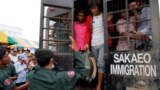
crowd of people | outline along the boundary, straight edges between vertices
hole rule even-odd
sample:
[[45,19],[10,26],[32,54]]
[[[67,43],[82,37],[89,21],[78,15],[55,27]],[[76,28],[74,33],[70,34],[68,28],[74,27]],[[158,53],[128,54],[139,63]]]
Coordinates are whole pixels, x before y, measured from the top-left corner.
[[[113,47],[114,45],[116,51],[121,51],[138,50],[149,50],[150,47],[151,49],[151,44],[146,42],[150,42],[152,39],[151,21],[151,14],[150,7],[148,6],[144,6],[149,4],[148,0],[135,0],[135,2],[132,2],[128,4],[128,11],[126,10],[122,10],[121,12],[117,13],[109,12],[108,18],[111,18],[108,21],[108,27],[109,33],[110,35],[111,33],[113,38],[118,37],[117,42],[117,44],[113,44]],[[113,22],[111,23],[109,22],[113,21],[114,19],[115,21],[115,25],[112,24],[114,24]],[[114,31],[118,32],[118,35],[113,35],[116,32]],[[114,18],[117,14],[118,18]]]
[[13,70],[11,71],[13,72],[11,72],[13,76],[12,77],[11,79],[15,82],[16,86],[18,86],[23,85],[26,81],[26,74],[30,72],[31,69],[32,71],[32,69],[37,63],[36,64],[36,59],[34,53],[35,55],[35,49],[27,50],[15,48],[6,48],[6,52],[8,56],[9,62],[7,63],[14,66],[14,68],[8,68]]
[[75,64],[75,68],[74,66],[73,70],[65,71],[59,71],[55,70],[54,61],[54,54],[51,50],[45,49],[39,49],[35,51],[35,54],[37,65],[35,63],[33,64],[37,66],[31,67],[29,67],[29,62],[30,62],[29,60],[27,65],[26,62],[26,58],[25,53],[20,54],[17,56],[17,52],[17,50],[13,48],[14,54],[15,57],[16,55],[18,59],[14,62],[10,59],[8,51],[3,47],[1,45],[0,50],[0,89],[3,90],[56,90],[63,90],[63,89],[67,90],[71,90],[79,78],[83,78],[84,77],[85,67],[83,58],[81,57],[82,53],[78,52],[76,49],[76,47],[74,39],[71,36],[70,38],[72,42],[72,43],[70,46],[71,48],[74,52]]
[[[132,10],[133,16],[128,15],[128,25],[127,22],[127,15],[126,11],[121,12],[120,16],[122,17],[117,21],[118,26],[117,24],[116,28],[118,31],[120,36],[117,47],[117,51],[122,51],[133,50],[137,49],[138,50],[144,50],[145,48],[145,47],[141,45],[144,44],[144,41],[150,40],[152,39],[151,22],[149,19],[151,19],[150,11],[150,7],[145,7],[141,9],[140,13],[139,14],[138,10],[140,6],[140,2],[142,7],[143,6],[146,5],[147,1],[147,0],[139,2],[131,2],[133,3],[129,4],[129,8]],[[127,39],[128,36],[130,39],[130,43]],[[147,21],[144,20],[149,20]]]

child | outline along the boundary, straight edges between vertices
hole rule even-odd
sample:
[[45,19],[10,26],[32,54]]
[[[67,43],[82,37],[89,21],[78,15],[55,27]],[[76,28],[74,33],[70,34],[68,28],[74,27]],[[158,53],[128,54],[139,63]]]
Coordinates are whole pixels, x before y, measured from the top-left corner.
[[87,42],[86,41],[87,36],[86,35],[87,31],[86,33],[86,12],[83,10],[78,10],[76,16],[76,21],[74,23],[74,37],[76,44],[77,51],[84,51],[88,49],[88,47],[89,43]]
[[[133,35],[134,37],[134,33],[131,32],[137,32],[135,30],[134,23],[125,24],[127,23],[127,14],[124,10],[123,13],[122,11],[120,15],[121,17],[117,22],[118,25],[116,27],[120,35],[120,36],[117,47],[116,46],[117,51],[127,51],[133,49],[134,49],[134,44],[135,43],[131,42],[133,40],[130,40],[130,42],[129,43],[128,36],[130,36],[130,39],[132,38]],[[134,17],[129,17],[129,22],[133,22]],[[133,44],[130,44],[131,43]]]

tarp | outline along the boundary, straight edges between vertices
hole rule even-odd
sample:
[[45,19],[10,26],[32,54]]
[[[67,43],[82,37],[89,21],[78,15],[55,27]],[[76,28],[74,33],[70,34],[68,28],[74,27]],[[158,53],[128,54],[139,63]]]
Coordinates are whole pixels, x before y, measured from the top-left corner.
[[8,37],[4,32],[0,31],[0,43],[6,43],[4,44],[8,43]]
[[38,42],[28,40],[20,38],[15,37],[14,39],[15,39],[17,43],[16,46],[22,48],[38,48],[39,47]]
[[13,37],[8,36],[8,44],[12,45],[17,43]]
[[39,47],[38,42],[32,41],[28,41],[31,46],[35,48],[38,48]]
[[39,46],[38,42],[28,40],[16,37],[11,37],[5,34],[4,32],[0,31],[0,43],[4,44],[15,45],[20,48],[38,48]]
[[11,37],[6,35],[4,32],[0,31],[0,43],[8,44],[12,45],[18,43]]

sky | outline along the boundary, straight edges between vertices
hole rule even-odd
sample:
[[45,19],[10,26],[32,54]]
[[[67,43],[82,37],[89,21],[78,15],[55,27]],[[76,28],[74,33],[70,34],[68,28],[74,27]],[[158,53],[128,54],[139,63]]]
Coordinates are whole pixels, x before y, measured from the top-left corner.
[[19,27],[23,29],[23,31],[22,38],[29,39],[27,40],[39,41],[39,35],[40,19],[40,8],[41,0],[0,0],[0,24],[2,24],[13,27]]
[[[27,40],[39,41],[39,35],[40,19],[40,6],[41,0],[0,0],[0,24],[9,25],[7,26],[15,27],[19,27],[23,29],[23,33],[22,38],[29,39]],[[159,1],[159,6],[160,4],[160,0]]]

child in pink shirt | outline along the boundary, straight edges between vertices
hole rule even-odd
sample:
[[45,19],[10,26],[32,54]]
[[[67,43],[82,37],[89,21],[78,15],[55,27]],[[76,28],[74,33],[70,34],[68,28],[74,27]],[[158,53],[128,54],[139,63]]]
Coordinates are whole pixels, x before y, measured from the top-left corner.
[[86,32],[87,34],[86,27],[86,14],[84,10],[81,10],[77,11],[76,17],[76,21],[74,23],[74,35],[73,33],[76,44],[76,46],[78,51],[85,51],[87,48],[88,50],[89,44],[88,42],[86,42],[87,37],[85,36],[87,35]]

